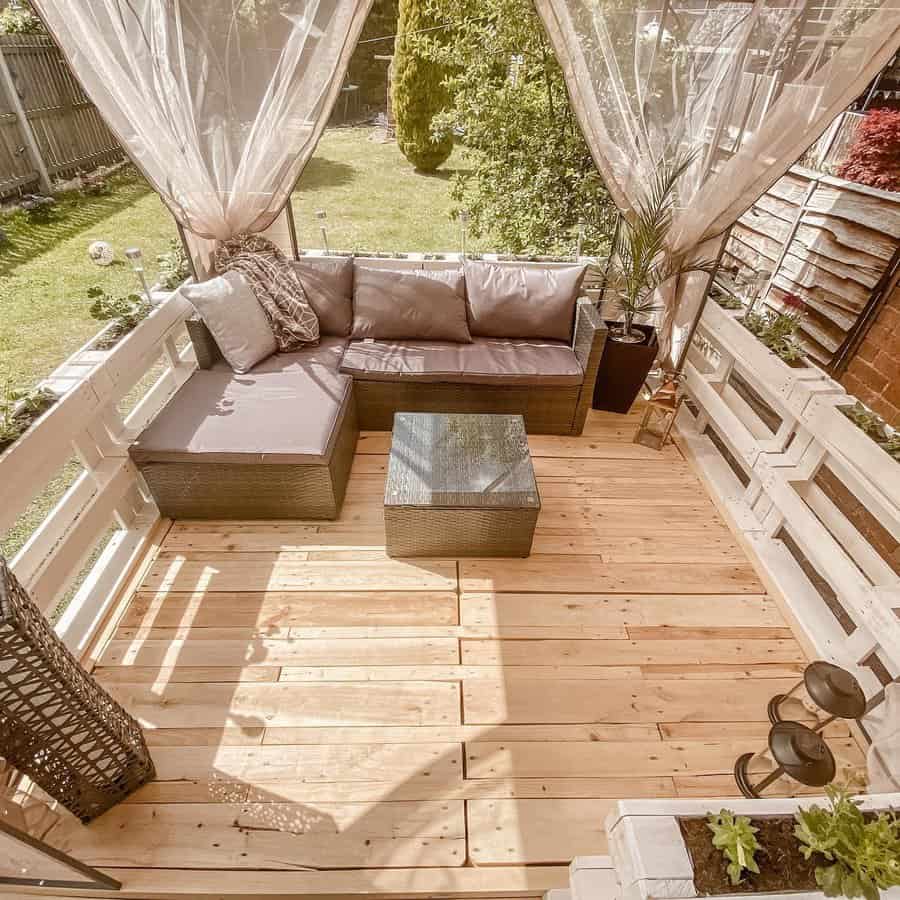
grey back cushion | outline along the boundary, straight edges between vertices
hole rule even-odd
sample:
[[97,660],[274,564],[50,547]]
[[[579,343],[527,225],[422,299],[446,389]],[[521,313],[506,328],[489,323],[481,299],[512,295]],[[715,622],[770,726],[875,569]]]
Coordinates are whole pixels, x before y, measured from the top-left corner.
[[348,257],[305,257],[291,263],[303,286],[310,304],[319,319],[320,333],[324,335],[345,337],[350,334],[353,317],[352,301],[353,293],[353,259]]
[[470,330],[474,336],[522,339],[531,338],[567,341],[572,340],[576,304],[587,269],[583,264],[548,268],[532,264],[467,261],[465,265]]
[[357,265],[354,274],[354,315],[352,335],[353,339],[400,340],[439,340],[464,343],[472,342],[467,321],[465,295],[465,278],[462,269],[430,270],[393,270]]
[[214,338],[227,362],[236,373],[243,374],[249,372],[256,364],[275,353],[277,348],[276,340],[264,310],[257,300],[247,280],[240,273],[229,271],[222,275],[200,283],[184,285],[180,289],[181,294],[193,305]]

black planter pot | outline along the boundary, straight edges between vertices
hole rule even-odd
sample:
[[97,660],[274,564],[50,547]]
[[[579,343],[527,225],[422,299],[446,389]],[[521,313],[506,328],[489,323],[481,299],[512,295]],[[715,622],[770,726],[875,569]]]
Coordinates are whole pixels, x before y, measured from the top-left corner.
[[[600,364],[593,397],[593,409],[625,414],[629,411],[654,363],[658,350],[658,341],[655,327],[646,325],[633,325],[632,329],[645,334],[644,344],[629,344],[615,341],[611,335],[607,338]],[[609,330],[621,326],[618,322],[606,321]]]

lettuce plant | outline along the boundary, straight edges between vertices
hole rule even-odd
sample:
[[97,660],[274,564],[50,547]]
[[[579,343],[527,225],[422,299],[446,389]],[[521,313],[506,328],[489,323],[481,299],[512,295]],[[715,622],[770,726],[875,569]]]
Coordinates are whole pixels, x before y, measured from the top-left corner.
[[755,837],[758,829],[750,824],[750,818],[743,816],[735,816],[731,810],[723,809],[718,814],[709,813],[707,817],[707,826],[713,833],[712,843],[723,855],[728,860],[727,871],[732,885],[737,885],[742,881],[744,871],[759,873],[759,867],[755,860],[755,852],[761,848]]
[[815,869],[816,882],[827,896],[863,897],[867,900],[878,900],[880,891],[900,884],[900,815],[894,812],[883,812],[867,819],[846,788],[827,786],[829,809],[814,805],[796,812],[795,835],[806,860],[817,854],[828,863]]

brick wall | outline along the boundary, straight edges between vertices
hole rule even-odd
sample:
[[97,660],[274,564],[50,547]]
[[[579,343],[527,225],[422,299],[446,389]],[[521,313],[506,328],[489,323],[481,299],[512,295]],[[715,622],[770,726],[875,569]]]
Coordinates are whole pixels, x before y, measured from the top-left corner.
[[840,381],[847,390],[880,415],[892,426],[900,428],[900,283],[898,281]]

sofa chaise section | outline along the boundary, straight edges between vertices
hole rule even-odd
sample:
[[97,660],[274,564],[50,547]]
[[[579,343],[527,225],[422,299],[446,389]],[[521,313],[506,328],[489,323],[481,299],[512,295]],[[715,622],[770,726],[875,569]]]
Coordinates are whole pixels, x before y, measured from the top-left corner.
[[334,519],[340,512],[358,435],[352,379],[337,370],[347,341],[339,338],[324,338],[319,346],[270,357],[247,374],[237,375],[222,359],[194,373],[132,446],[129,453],[148,483],[162,515],[175,518],[289,518]]

